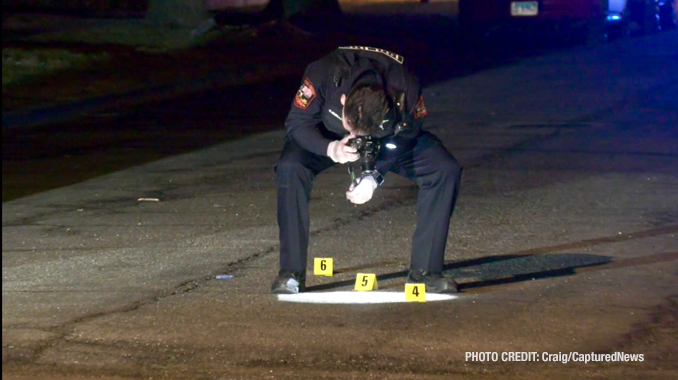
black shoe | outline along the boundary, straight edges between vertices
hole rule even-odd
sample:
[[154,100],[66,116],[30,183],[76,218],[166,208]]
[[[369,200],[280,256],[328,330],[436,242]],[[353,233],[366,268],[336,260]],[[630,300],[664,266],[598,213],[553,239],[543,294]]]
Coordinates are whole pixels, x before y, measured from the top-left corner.
[[415,269],[410,269],[407,279],[407,283],[421,283],[425,284],[427,293],[457,293],[458,291],[456,282],[450,278],[443,277],[441,273],[430,273],[426,271]]
[[305,291],[305,272],[296,272],[285,270],[280,270],[278,277],[274,281],[271,287],[271,292],[274,294],[296,294]]

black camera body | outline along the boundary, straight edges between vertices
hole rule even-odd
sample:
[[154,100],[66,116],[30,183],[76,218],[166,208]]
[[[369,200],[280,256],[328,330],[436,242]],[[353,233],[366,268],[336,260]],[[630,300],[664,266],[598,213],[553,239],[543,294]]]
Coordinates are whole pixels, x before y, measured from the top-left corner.
[[380,151],[381,147],[380,141],[372,136],[369,135],[365,136],[359,136],[348,141],[348,145],[356,149],[358,154],[360,155],[360,164],[362,176],[371,174],[376,171],[376,161]]
[[[362,178],[369,176],[374,178],[379,186],[384,182],[383,176],[376,169],[376,162],[382,146],[381,139],[384,139],[386,148],[390,150],[398,148],[393,142],[393,138],[408,127],[405,117],[405,108],[406,92],[397,92],[392,99],[393,103],[378,131],[372,135],[360,136],[348,140],[347,145],[355,149],[359,155],[361,173],[359,178],[356,177],[353,167],[349,164],[348,168],[352,183],[357,186]],[[383,126],[388,120],[392,120],[391,125]]]

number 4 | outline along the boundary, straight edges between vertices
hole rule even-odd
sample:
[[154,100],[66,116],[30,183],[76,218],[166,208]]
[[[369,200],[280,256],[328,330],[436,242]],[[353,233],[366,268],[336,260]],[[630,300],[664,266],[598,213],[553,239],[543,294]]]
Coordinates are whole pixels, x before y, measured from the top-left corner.
[[405,300],[413,302],[426,302],[426,298],[425,294],[426,294],[425,284],[405,284]]

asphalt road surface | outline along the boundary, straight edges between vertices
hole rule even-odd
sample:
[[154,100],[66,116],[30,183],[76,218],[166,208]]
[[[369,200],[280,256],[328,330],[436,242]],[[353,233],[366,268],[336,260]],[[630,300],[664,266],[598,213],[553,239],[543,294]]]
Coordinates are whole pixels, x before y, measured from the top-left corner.
[[[257,84],[221,88],[167,101],[144,104],[138,107],[118,106],[92,111],[86,108],[79,112],[64,112],[78,114],[77,119],[30,128],[3,128],[3,202],[47,190],[80,182],[87,179],[162,158],[187,152],[258,132],[280,130],[303,71],[308,62],[299,60],[294,51],[278,58],[288,63],[297,61],[298,71],[295,75],[263,81]],[[328,24],[316,31],[317,58],[338,46],[354,44],[379,46],[405,55],[410,66],[420,74],[423,84],[435,83],[505,64],[546,51],[566,48],[567,41],[556,42],[546,37],[534,42],[530,37],[527,41],[507,39],[485,43],[471,43],[461,37],[450,5],[435,4],[433,8],[441,14],[414,13],[411,2],[401,6],[410,14],[398,13],[399,8],[393,6],[362,9],[348,4],[348,15],[342,25]],[[276,43],[276,39],[262,39],[262,44]],[[58,115],[63,112],[51,111]]]
[[[678,259],[678,70],[670,63],[678,56],[678,34],[671,32],[594,47],[572,47],[537,54],[452,76],[427,75],[425,91],[429,110],[428,124],[465,167],[461,193],[448,240],[447,273],[457,278],[462,291],[456,299],[425,303],[315,304],[282,301],[267,292],[277,269],[277,235],[273,171],[283,137],[281,129],[266,129],[201,149],[164,158],[3,203],[3,379],[462,379],[537,378],[676,379]],[[402,292],[415,220],[415,187],[391,174],[367,206],[351,206],[343,196],[349,180],[342,166],[318,176],[313,193],[310,257],[332,257],[336,268],[334,277],[309,277],[309,295],[333,297],[348,291],[356,301],[367,295],[352,291],[356,273],[376,273],[379,289],[374,295]],[[174,102],[147,109],[146,120],[160,130],[175,119],[165,113],[200,115],[194,125],[208,125],[207,134],[225,121],[199,105],[211,97],[200,96],[177,109]],[[273,126],[282,106],[259,124]]]

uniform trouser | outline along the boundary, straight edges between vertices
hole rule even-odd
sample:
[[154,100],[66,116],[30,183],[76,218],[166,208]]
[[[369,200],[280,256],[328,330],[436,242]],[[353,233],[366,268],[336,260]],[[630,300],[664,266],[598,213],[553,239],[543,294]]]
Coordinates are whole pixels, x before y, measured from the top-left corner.
[[[444,257],[450,221],[457,198],[461,173],[461,168],[455,158],[447,151],[438,138],[429,133],[423,133],[407,151],[396,154],[380,154],[377,161],[377,169],[386,167],[390,171],[407,177],[418,186],[417,213],[417,226],[413,237],[410,268],[440,273],[443,269]],[[285,141],[281,157],[275,168],[277,189],[277,210],[280,244],[280,269],[299,272],[306,271],[310,228],[309,211],[309,203],[313,180],[319,173],[335,164],[330,158],[312,153],[302,148],[292,139],[288,137]]]

